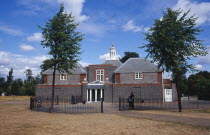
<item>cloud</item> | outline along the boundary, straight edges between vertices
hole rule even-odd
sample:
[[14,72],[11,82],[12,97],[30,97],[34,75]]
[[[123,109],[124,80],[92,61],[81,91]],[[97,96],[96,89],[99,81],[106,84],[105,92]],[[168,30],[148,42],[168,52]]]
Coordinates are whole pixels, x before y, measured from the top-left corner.
[[[101,55],[99,57],[100,60],[105,60],[110,57],[110,53],[105,53],[107,54]],[[121,55],[117,54],[117,57],[120,58],[120,56]]]
[[75,16],[75,18],[78,22],[82,22],[88,20],[89,18],[88,16],[84,15],[82,15],[82,10],[85,0],[58,0],[58,4],[59,2],[60,4],[63,3],[65,8],[65,11],[68,13],[72,13],[73,16]]
[[33,42],[39,42],[43,40],[42,35],[42,33],[33,33],[33,35],[27,37],[27,40],[31,42],[35,41]]
[[99,59],[102,60],[106,60],[106,58],[110,57],[110,53],[105,53],[107,54],[101,55],[100,54]]
[[18,54],[16,54],[4,51],[0,51],[0,74],[4,76],[8,75],[7,74],[11,67],[12,68],[14,69],[13,73],[15,78],[25,78],[24,71],[29,68],[32,70],[33,74],[34,75],[39,74],[41,70],[40,68],[41,62],[45,60],[49,58],[48,57],[44,55],[37,56],[31,57],[26,56]]
[[124,32],[125,31],[131,31],[136,32],[147,31],[148,29],[148,27],[145,27],[145,28],[142,26],[138,26],[134,25],[134,24],[133,20],[129,20],[126,24],[122,26]]
[[16,36],[20,36],[23,35],[23,31],[19,29],[14,27],[15,26],[1,25],[0,26],[0,31],[2,31],[10,35]]
[[198,64],[199,65],[195,65],[195,68],[198,70],[202,70],[203,66]]
[[109,28],[107,28],[107,26],[101,24],[97,24],[90,22],[86,22],[84,23],[80,23],[79,27],[78,28],[79,31],[86,33],[92,34],[97,36],[101,36],[102,35],[106,32],[107,32]]
[[197,2],[189,0],[178,0],[177,4],[171,8],[175,10],[180,9],[184,11],[184,12],[188,12],[186,11],[190,10],[189,16],[191,16],[195,14],[196,17],[199,17],[197,21],[195,22],[199,25],[209,22],[207,23],[210,23],[210,2]]
[[89,66],[87,65],[91,65],[91,63],[87,63],[87,62],[80,61],[79,63],[84,67]]
[[22,44],[19,46],[21,50],[26,51],[36,50],[35,49],[33,46],[25,44]]
[[206,56],[199,56],[198,59],[197,63],[202,65],[205,64],[210,64],[210,50],[209,48],[208,53]]

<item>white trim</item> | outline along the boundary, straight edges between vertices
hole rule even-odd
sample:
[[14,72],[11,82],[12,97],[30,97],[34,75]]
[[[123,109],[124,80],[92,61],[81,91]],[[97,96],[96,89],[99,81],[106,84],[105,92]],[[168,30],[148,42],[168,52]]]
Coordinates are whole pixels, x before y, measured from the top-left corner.
[[[67,74],[60,74],[60,80],[67,80]],[[65,77],[64,78],[64,76],[65,76]]]
[[89,88],[88,90],[87,88],[87,102],[89,102],[88,99],[88,95],[89,97],[88,92]]
[[90,89],[90,102],[92,102],[92,89]]
[[103,92],[101,88],[101,100],[103,96]]
[[143,73],[136,72],[135,75],[135,79],[143,79]]
[[95,102],[97,102],[97,89],[95,89]]
[[[105,72],[104,74],[104,69],[97,69],[95,70],[96,74],[96,81],[97,81],[103,82],[104,80],[104,76]],[[96,72],[99,71],[99,74]],[[97,77],[98,75],[99,77],[100,78]],[[103,74],[102,72],[103,70]],[[100,80],[98,80],[98,79],[99,79]]]

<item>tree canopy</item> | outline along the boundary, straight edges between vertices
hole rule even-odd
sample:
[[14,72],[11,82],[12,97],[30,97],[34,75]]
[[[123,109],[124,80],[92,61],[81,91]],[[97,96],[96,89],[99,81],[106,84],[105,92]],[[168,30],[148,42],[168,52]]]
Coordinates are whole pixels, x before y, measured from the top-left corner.
[[72,69],[77,66],[76,64],[80,59],[79,55],[81,54],[80,50],[81,46],[80,42],[84,39],[84,35],[79,32],[76,31],[76,29],[79,24],[74,22],[74,18],[71,14],[67,14],[64,10],[64,6],[62,5],[61,4],[59,12],[51,19],[49,19],[46,23],[45,27],[39,27],[42,31],[43,41],[41,41],[41,45],[45,48],[49,48],[49,50],[48,54],[49,54],[51,58],[48,62],[48,64],[43,65],[43,69],[49,68],[48,67],[53,69],[52,93],[51,110],[53,110],[54,96],[54,95],[55,73],[57,69],[60,72],[65,72],[69,73],[71,71],[68,69]]
[[135,52],[124,52],[124,56],[119,60],[123,63],[125,62],[130,58],[139,58],[139,54]]
[[151,58],[158,63],[158,67],[168,72],[172,72],[173,79],[176,84],[177,88],[178,99],[179,105],[179,111],[181,111],[181,94],[180,89],[181,79],[184,74],[188,71],[194,71],[195,67],[187,61],[192,57],[195,57],[199,55],[205,56],[207,52],[205,47],[203,47],[202,40],[199,40],[197,37],[202,30],[198,27],[196,27],[196,22],[194,22],[198,19],[193,16],[188,17],[188,14],[190,11],[183,13],[179,10],[174,11],[168,7],[167,12],[163,12],[163,18],[154,20],[154,24],[150,29],[148,33],[145,33],[146,39],[148,43],[139,48],[146,48],[146,52],[149,54],[146,56]]
[[210,100],[210,72],[204,71],[200,71],[199,73],[193,74],[188,77],[188,85],[189,83],[188,88],[189,86],[188,90],[188,94],[191,95],[197,95],[198,97],[198,99],[203,100]]
[[58,70],[61,72],[69,72],[69,68],[70,69],[76,66],[76,62],[80,60],[79,55],[81,54],[80,49],[81,45],[80,43],[83,39],[84,35],[79,32],[76,32],[76,28],[79,24],[74,22],[74,18],[72,14],[68,14],[64,11],[64,7],[62,4],[59,11],[52,19],[49,19],[44,28],[39,26],[39,27],[42,31],[43,41],[41,41],[41,45],[45,48],[49,48],[49,50],[48,54],[52,57],[53,65],[54,67],[56,64],[56,70]]

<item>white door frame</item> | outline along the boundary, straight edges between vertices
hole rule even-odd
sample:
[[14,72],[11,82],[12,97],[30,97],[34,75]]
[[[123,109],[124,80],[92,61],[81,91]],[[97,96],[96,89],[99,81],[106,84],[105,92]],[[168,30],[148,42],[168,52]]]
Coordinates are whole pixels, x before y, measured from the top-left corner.
[[[87,89],[87,102],[97,102],[98,99],[97,99],[97,91],[98,89]],[[92,92],[93,90],[95,91],[95,101],[92,101]],[[103,89],[100,89],[100,98],[103,98]],[[88,90],[90,90],[90,92],[88,93]],[[88,97],[90,97],[89,99],[91,100],[88,100]],[[90,94],[90,95],[89,94]]]
[[172,89],[164,89],[165,97],[165,102],[172,102],[172,95],[173,97],[172,93]]

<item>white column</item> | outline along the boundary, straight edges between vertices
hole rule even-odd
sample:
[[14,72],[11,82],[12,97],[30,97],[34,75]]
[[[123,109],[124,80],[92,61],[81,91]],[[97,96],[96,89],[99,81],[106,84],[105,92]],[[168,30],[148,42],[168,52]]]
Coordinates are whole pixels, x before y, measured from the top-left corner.
[[90,103],[92,100],[92,89],[90,89]]
[[97,102],[97,89],[95,89],[95,102]]
[[101,88],[101,99],[103,96],[103,92]]
[[87,103],[88,101],[88,88],[87,90]]

